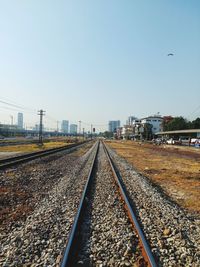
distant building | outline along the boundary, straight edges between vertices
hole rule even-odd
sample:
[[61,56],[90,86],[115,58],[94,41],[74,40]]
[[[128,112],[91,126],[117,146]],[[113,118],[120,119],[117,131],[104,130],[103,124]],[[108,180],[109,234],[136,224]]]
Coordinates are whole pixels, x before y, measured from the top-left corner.
[[134,129],[133,125],[125,125],[122,127],[121,134],[120,138],[127,139],[133,139],[134,137]]
[[11,131],[17,131],[15,132],[19,131],[18,125],[6,124],[4,124],[0,123],[0,135],[2,130],[2,132]]
[[122,135],[123,127],[118,127],[115,135],[116,139],[122,139]]
[[118,128],[120,127],[120,120],[115,120],[117,121],[109,121],[108,126],[108,131],[111,132],[116,133]]
[[39,124],[35,124],[35,127],[32,129],[39,132]]
[[70,134],[77,134],[77,125],[75,124],[70,124]]
[[162,130],[162,126],[163,118],[159,115],[154,115],[152,116],[146,117],[141,119],[141,123],[144,124],[151,124],[152,126],[152,134],[154,134],[158,132],[161,132]]
[[18,128],[23,129],[23,113],[18,113],[18,117],[17,122]]
[[131,125],[135,127],[139,125],[141,125],[141,119],[139,119],[135,118],[132,122],[132,124]]
[[138,119],[134,116],[129,116],[126,122],[126,125],[133,125],[133,122]]
[[[35,128],[34,126],[33,129],[34,131],[38,131],[39,133],[40,125],[39,124],[35,124]],[[43,132],[45,129],[44,128],[44,124],[42,124],[42,128]]]
[[61,131],[64,133],[68,133],[69,123],[69,121],[67,120],[63,120],[61,124]]

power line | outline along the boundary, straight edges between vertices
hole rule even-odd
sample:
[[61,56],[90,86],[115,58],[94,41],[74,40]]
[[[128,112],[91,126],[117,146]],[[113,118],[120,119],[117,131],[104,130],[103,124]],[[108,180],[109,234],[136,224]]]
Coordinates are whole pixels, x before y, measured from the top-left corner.
[[[108,124],[97,124],[93,123],[93,126],[108,126]],[[90,123],[84,122],[82,121],[83,124],[86,125],[90,126],[92,124]]]
[[195,110],[190,113],[187,117],[190,117],[191,116],[200,109],[200,104]]
[[52,116],[47,115],[46,118],[56,123],[57,123],[58,120],[57,119],[52,117]]
[[12,105],[16,105],[24,109],[30,110],[35,112],[37,110],[32,107],[31,108],[24,105],[20,104],[15,101],[12,100],[8,98],[3,97],[2,99],[2,96],[0,100]]
[[[10,107],[2,106],[0,108],[3,109],[4,109],[17,112],[22,112],[21,110]],[[28,114],[35,114],[35,112],[25,111],[24,110],[23,113]]]
[[0,100],[1,103],[12,107],[18,108],[24,110],[28,110],[29,112],[32,111],[32,112],[35,110],[22,106],[17,104],[13,104],[6,101]]
[[13,104],[12,104],[2,100],[0,100],[1,103],[11,106],[18,108],[22,109],[20,108],[23,108],[17,105]]
[[5,107],[1,106],[0,108],[3,109],[10,110],[18,112],[20,110],[16,109],[9,107]]

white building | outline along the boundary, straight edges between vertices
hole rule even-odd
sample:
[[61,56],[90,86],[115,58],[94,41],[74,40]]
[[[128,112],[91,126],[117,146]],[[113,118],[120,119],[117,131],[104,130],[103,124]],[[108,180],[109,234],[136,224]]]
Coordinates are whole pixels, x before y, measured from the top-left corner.
[[117,121],[109,121],[108,126],[108,131],[111,132],[116,133],[117,130],[120,126],[120,120],[115,120]]
[[163,118],[161,116],[157,115],[153,115],[153,116],[146,117],[141,119],[141,123],[143,124],[148,123],[152,125],[152,134],[156,134],[154,133],[162,131],[162,126]]
[[139,119],[135,118],[132,122],[132,126],[135,127],[139,125],[141,125],[141,119]]
[[18,117],[17,122],[18,128],[23,129],[23,113],[18,113]]
[[70,124],[70,134],[77,134],[77,125],[75,124]]
[[69,121],[67,120],[63,120],[61,124],[61,131],[64,133],[68,133],[69,123]]
[[134,135],[134,129],[133,125],[123,125],[125,126],[121,127],[121,137],[124,139],[133,139]]

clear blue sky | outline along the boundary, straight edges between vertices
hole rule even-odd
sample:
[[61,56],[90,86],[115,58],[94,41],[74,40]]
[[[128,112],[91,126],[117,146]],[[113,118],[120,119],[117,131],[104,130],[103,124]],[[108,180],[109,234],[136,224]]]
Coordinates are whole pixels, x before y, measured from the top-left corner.
[[[106,125],[109,119],[120,119],[123,123],[130,114],[139,117],[155,114],[159,112],[163,115],[184,116],[192,119],[200,115],[200,0],[194,0],[100,0],[56,0],[0,0],[0,100],[5,100],[9,103],[16,103],[36,110],[32,115],[23,110],[25,123],[34,124],[38,119],[36,111],[41,108],[46,110],[46,114],[57,120],[67,119],[72,122],[83,121],[89,123]],[[17,108],[0,103],[0,122],[10,122],[10,114],[16,119]],[[46,116],[45,121],[48,126],[54,127],[55,122]],[[172,52],[174,56],[166,56]]]

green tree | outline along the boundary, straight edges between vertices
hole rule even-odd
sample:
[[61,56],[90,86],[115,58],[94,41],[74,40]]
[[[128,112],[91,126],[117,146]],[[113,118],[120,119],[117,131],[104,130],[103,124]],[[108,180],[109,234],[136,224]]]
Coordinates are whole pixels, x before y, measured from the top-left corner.
[[200,129],[200,118],[199,117],[197,118],[191,122],[191,128],[196,129]]
[[109,138],[113,137],[113,133],[108,131],[105,131],[103,135],[105,138]]
[[170,122],[165,125],[164,126],[164,130],[166,131],[181,130],[187,129],[189,128],[189,124],[188,121],[181,116],[180,117],[176,117],[171,120]]
[[148,123],[144,123],[144,130],[143,137],[147,140],[153,139],[152,138],[152,126],[153,128],[152,124]]

